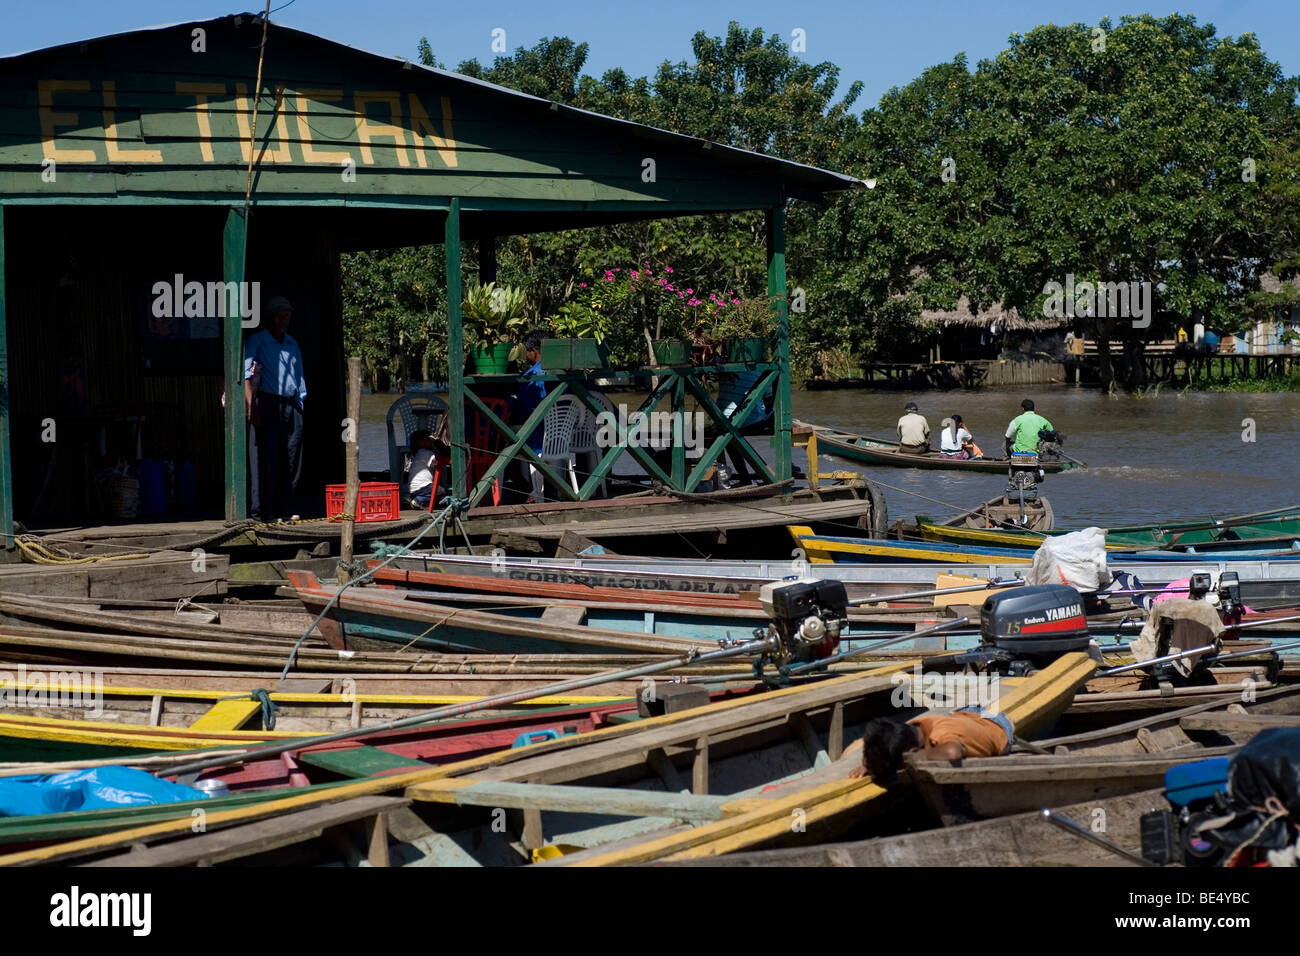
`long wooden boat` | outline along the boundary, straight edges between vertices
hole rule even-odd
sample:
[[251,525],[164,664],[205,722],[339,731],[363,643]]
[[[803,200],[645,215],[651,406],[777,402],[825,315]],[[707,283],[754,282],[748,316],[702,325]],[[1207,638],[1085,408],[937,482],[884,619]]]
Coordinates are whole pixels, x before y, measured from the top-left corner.
[[[1136,867],[1140,864],[1094,843],[1066,832],[1044,819],[1041,810],[948,827],[859,840],[729,854],[723,857],[656,863],[662,867],[881,867],[951,867],[955,865],[1003,867]],[[1152,810],[1169,808],[1162,789],[1156,788],[1126,795],[1053,808],[1055,813],[1087,829],[1104,813],[1106,840],[1126,851],[1141,856],[1141,816]]]
[[[209,825],[229,825],[367,794],[404,793],[418,816],[405,820],[396,858],[424,864],[520,864],[561,854],[566,862],[615,863],[614,853],[654,859],[699,848],[716,853],[724,841],[738,849],[771,841],[773,826],[788,833],[792,806],[808,814],[808,838],[866,813],[885,810],[887,790],[847,776],[852,761],[838,760],[847,736],[856,735],[869,717],[894,711],[895,673],[912,669],[912,658],[868,672],[721,702],[432,766],[415,767],[367,752],[352,755],[349,768],[327,754],[294,756],[292,772],[302,771],[311,785],[252,791],[203,803]],[[0,842],[49,840],[53,834],[81,839],[0,857],[0,864],[42,863],[113,852],[144,841],[187,836],[193,802],[40,820],[0,820]],[[1083,655],[1068,655],[1032,677],[1010,681],[1000,703],[1026,734],[1051,722],[1090,675],[1094,665]],[[357,782],[315,783],[323,764],[330,764]],[[504,833],[487,810],[520,811]],[[582,860],[563,851],[588,846],[595,857]],[[673,821],[693,821],[702,825],[685,831]],[[228,777],[215,770],[204,773],[206,779]]]
[[[1009,460],[999,458],[965,459],[946,458],[934,451],[918,454],[900,451],[898,443],[879,440],[823,426],[812,426],[817,437],[819,450],[853,462],[867,465],[1006,474],[1009,466]],[[1087,466],[1072,461],[1043,459],[1039,467],[1046,473],[1057,473]]]
[[1065,738],[1043,740],[1038,743],[1052,754],[1015,754],[1001,758],[969,759],[956,766],[908,758],[908,775],[934,814],[946,825],[1028,811],[1041,807],[1113,797],[1161,785],[1168,769],[1195,760],[1230,754],[1270,720],[1295,720],[1300,711],[1300,688],[1289,687],[1260,693],[1255,702],[1243,705],[1248,714],[1263,721],[1249,721],[1249,730],[1233,724],[1234,715],[1226,713],[1233,701],[1214,700],[1122,725]]
[[[1012,548],[938,541],[894,541],[860,537],[820,535],[807,526],[791,526],[790,530],[798,547],[804,549],[811,563],[901,563],[1030,565],[1035,548]],[[1143,569],[1163,565],[1173,567],[1202,565],[1208,557],[1194,552],[1151,551],[1117,551],[1114,556],[1121,562]],[[1281,563],[1300,562],[1300,551],[1280,550],[1213,552],[1212,560],[1232,569],[1238,562],[1262,560]]]
[[[1158,525],[1132,526],[1106,529],[1106,546],[1109,552],[1152,548],[1186,550],[1194,548],[1201,553],[1268,548],[1279,551],[1289,549],[1300,534],[1300,510],[1293,507],[1262,515],[1242,516]],[[942,521],[923,515],[916,516],[917,530],[922,539],[967,544],[981,544],[1015,548],[1034,547],[1046,536],[1067,534],[1072,529],[1020,528],[973,510]]]
[[[843,581],[852,598],[919,590],[934,586],[937,574],[973,575],[988,579],[1008,579],[1024,572],[1023,562],[1001,563],[997,561],[923,564],[911,563],[823,564],[811,569],[808,554],[796,554],[782,560],[663,559],[610,555],[558,558],[443,555],[419,552],[395,558],[393,567],[560,585],[599,586],[631,590],[662,590],[711,594],[756,591],[762,583],[807,573]],[[1266,558],[1229,562],[1204,555],[1194,569],[1216,575],[1229,570],[1239,573],[1247,600],[1269,597],[1300,597],[1300,574],[1288,561],[1273,562]],[[1126,561],[1114,554],[1108,561],[1111,570],[1138,574],[1145,585],[1162,586],[1187,575],[1189,569]]]
[[[342,589],[322,582],[308,572],[293,571],[290,576],[300,600],[313,615],[323,615],[318,626],[331,645],[341,650],[367,647],[374,641],[446,651],[531,654],[546,651],[569,653],[620,651],[635,654],[676,654],[713,647],[721,639],[749,639],[755,628],[767,626],[768,617],[756,603],[739,602],[727,609],[676,605],[670,602],[592,601],[585,598],[551,599],[495,594],[426,592],[387,587]],[[947,609],[901,607],[876,611],[850,611],[849,620],[855,636],[873,636],[914,630],[917,624],[954,617]]]
[[[204,748],[243,748],[270,741],[291,740],[373,725],[476,699],[466,694],[415,695],[321,692],[309,688],[315,681],[265,682],[267,704],[243,681],[233,680],[222,690],[98,684],[86,672],[33,673],[8,671],[5,706],[0,712],[0,756],[6,762],[82,760]],[[636,708],[624,697],[589,695],[547,696],[485,714],[510,727],[556,721],[599,726],[602,718],[615,711]],[[549,711],[539,719],[531,715],[536,711]],[[454,721],[448,732],[456,733]]]
[[[635,538],[642,553],[694,556],[701,541],[707,544],[705,554],[746,556],[782,547],[784,523],[871,522],[880,505],[866,481],[796,489],[790,481],[692,494],[655,493],[648,489],[610,499],[473,507],[462,521],[474,545],[517,539],[537,542],[552,554],[566,534],[615,541]],[[181,547],[167,558],[185,569],[176,572],[171,597],[189,596],[206,578],[196,576],[185,559],[196,540],[224,539],[223,545],[260,545],[291,549],[339,541],[341,523],[322,520],[232,528],[217,520],[164,522],[58,530],[58,544],[67,549],[136,549],[153,551]],[[357,524],[356,541],[408,542],[427,526],[430,516],[424,511],[407,510],[395,521]],[[221,579],[212,586],[224,585],[224,556],[210,558],[208,577]]]

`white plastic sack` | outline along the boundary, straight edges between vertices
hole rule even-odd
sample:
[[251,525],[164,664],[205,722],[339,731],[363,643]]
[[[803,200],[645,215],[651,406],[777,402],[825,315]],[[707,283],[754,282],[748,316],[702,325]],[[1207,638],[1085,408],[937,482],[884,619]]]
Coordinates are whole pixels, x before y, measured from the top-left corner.
[[1029,584],[1067,584],[1082,592],[1095,592],[1109,584],[1112,578],[1107,565],[1104,530],[1096,527],[1059,536],[1047,537],[1034,555],[1027,579]]

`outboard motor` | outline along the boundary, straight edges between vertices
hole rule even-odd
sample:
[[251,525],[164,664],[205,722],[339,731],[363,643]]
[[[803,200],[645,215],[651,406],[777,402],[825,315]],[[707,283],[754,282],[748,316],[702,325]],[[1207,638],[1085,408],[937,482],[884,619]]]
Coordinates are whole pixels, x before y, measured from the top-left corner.
[[1082,597],[1078,591],[1066,585],[1038,585],[1021,587],[990,596],[981,608],[980,619],[981,647],[974,652],[955,656],[952,660],[957,665],[973,665],[990,667],[1014,676],[1021,676],[1032,670],[1040,669],[1065,652],[1088,651],[1091,638],[1087,626]]
[[1142,857],[1157,865],[1180,864],[1191,867],[1217,865],[1225,855],[1223,848],[1199,834],[1203,824],[1225,815],[1224,799],[1228,796],[1229,757],[1217,757],[1175,766],[1166,772],[1164,796],[1173,810],[1153,810],[1140,817]]
[[848,599],[843,581],[800,578],[792,581],[769,582],[759,589],[760,603],[771,620],[769,626],[755,630],[755,637],[768,637],[777,649],[771,656],[781,664],[794,660],[814,660],[831,655],[838,646],[841,634],[850,624],[847,617]]

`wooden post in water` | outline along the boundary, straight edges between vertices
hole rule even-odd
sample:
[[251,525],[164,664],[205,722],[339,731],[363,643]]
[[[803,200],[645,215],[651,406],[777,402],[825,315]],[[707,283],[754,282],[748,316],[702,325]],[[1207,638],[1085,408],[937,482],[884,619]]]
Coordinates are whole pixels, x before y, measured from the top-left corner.
[[350,577],[348,567],[353,557],[355,519],[359,493],[358,433],[359,427],[361,383],[361,358],[353,355],[348,361],[347,402],[347,419],[345,428],[346,456],[346,484],[345,511],[341,532],[339,582],[344,585]]

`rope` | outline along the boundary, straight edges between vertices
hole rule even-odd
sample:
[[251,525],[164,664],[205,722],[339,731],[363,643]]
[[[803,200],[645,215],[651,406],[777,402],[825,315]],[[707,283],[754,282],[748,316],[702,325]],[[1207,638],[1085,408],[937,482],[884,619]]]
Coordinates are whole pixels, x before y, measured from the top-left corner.
[[261,703],[261,713],[265,731],[274,730],[276,722],[276,715],[279,709],[278,704],[271,700],[269,692],[262,688],[257,688],[246,694],[235,695],[217,698],[217,702],[236,700],[253,700]]
[[460,512],[468,508],[468,499],[452,498],[444,509],[436,515],[431,516],[425,527],[409,542],[398,551],[379,564],[357,577],[351,578],[336,589],[330,599],[291,649],[281,674],[279,683],[283,683],[286,679],[301,646],[313,632],[318,624],[337,602],[345,590],[371,577],[379,570],[389,565],[399,557],[410,552],[411,548],[426,534],[435,527],[442,528],[449,517],[455,516],[458,522]]
[[137,552],[124,554],[72,557],[65,551],[63,555],[56,554],[48,548],[36,536],[24,535],[15,539],[20,550],[34,563],[42,565],[83,565],[101,562],[139,559],[148,557],[151,552]]

